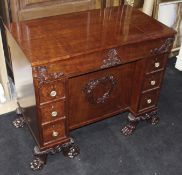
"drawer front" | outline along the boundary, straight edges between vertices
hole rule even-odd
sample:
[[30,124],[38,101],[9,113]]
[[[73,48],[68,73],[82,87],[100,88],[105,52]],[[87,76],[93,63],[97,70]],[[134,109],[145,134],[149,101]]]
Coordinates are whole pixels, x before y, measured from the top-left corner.
[[64,100],[60,100],[62,101],[52,103],[50,104],[45,105],[41,106],[40,111],[41,111],[41,115],[42,123],[44,123],[56,120],[57,119],[65,116],[65,102]]
[[64,80],[58,80],[60,81],[55,81],[47,83],[42,84],[42,85],[39,90],[40,102],[41,103],[48,102],[52,100],[59,99],[65,97],[65,84]]
[[158,90],[154,90],[147,93],[143,94],[142,95],[140,101],[139,110],[145,110],[143,109],[154,107],[156,105],[158,94]]
[[143,86],[143,91],[152,89],[160,86],[160,82],[161,82],[163,75],[163,71],[162,71],[155,73],[146,75],[145,78]]
[[65,129],[66,129],[65,125],[66,119],[62,119],[58,120],[49,124],[44,125],[41,127],[43,127],[42,131],[43,129],[43,139],[45,145],[48,142],[54,141],[60,139],[66,138],[66,133]]
[[154,40],[156,41],[147,42],[143,42],[139,44],[130,44],[103,50],[102,51],[94,52],[86,54],[79,56],[72,57],[71,59],[63,60],[49,65],[49,72],[51,73],[56,72],[60,72],[60,68],[63,73],[71,77],[73,75],[78,75],[84,73],[93,72],[91,71],[99,70],[110,67],[114,67],[114,66],[134,61],[142,58],[151,56],[151,50],[152,50],[156,47],[160,47],[164,41],[165,40]]
[[146,61],[148,62],[147,64],[146,73],[151,73],[149,72],[157,71],[161,69],[164,69],[167,59],[167,56],[165,55],[160,55],[153,57]]

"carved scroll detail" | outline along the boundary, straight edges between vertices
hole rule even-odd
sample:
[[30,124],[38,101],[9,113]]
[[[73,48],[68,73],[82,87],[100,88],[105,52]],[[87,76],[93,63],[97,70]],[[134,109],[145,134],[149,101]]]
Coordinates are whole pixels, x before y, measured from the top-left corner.
[[57,79],[64,75],[64,74],[63,72],[59,72],[49,73],[47,67],[48,66],[37,66],[39,67],[34,67],[33,70],[34,78],[37,78],[39,82],[39,84],[46,83],[44,82],[49,82],[49,81]]
[[[110,76],[105,76],[99,79],[89,81],[86,85],[84,89],[83,90],[85,93],[88,100],[91,104],[94,104],[105,103],[106,101],[110,96],[112,92],[114,87],[116,84],[116,82],[113,76],[112,75]],[[94,95],[94,89],[101,84],[106,84],[108,83],[110,87],[109,88],[109,89],[105,91],[107,92],[104,92],[102,96],[96,97]]]
[[172,45],[173,45],[174,39],[175,38],[168,38],[161,47],[152,49],[151,52],[153,55],[162,54],[168,52]]
[[110,49],[106,55],[105,57],[107,58],[103,60],[103,65],[102,63],[101,68],[106,68],[111,67],[116,65],[121,64],[121,61],[116,49]]

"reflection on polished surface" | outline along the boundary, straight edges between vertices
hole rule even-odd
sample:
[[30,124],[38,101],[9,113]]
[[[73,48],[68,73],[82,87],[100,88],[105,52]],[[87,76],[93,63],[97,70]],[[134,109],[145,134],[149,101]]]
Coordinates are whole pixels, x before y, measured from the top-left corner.
[[[154,39],[160,36],[170,34],[171,30],[165,27],[161,24],[147,16],[129,6],[121,6],[119,7],[115,7],[107,8],[100,10],[96,10],[74,13],[69,14],[65,15],[57,16],[33,20],[10,24],[8,28],[12,34],[18,42],[23,51],[30,61],[32,65],[39,65],[40,61],[46,63],[64,59],[85,53],[103,49],[113,47],[122,43],[122,45],[128,43],[135,41],[139,42],[142,40],[147,40],[152,34]],[[158,33],[155,31],[160,31]]]
[[[79,151],[78,147],[74,145],[70,135],[71,130],[81,127],[112,116],[121,112],[128,111],[130,112],[129,118],[130,122],[125,126],[121,130],[124,135],[132,134],[135,129],[138,122],[146,120],[155,125],[158,121],[157,110],[157,102],[163,77],[168,55],[173,45],[175,31],[161,24],[150,17],[128,6],[119,6],[121,7],[108,8],[101,10],[94,10],[58,16],[11,24],[9,28],[11,33],[8,42],[12,56],[15,79],[15,83],[18,89],[18,101],[20,105],[20,110],[23,106],[22,114],[31,132],[39,149],[34,149],[35,157],[30,166],[34,170],[39,169],[45,164],[48,153],[63,150],[63,154],[71,158],[78,155]],[[31,106],[25,106],[25,100],[30,96],[31,92],[33,97]],[[29,79],[28,86],[22,84]],[[22,74],[20,70],[24,70],[27,74]],[[19,43],[19,47],[15,42]],[[17,120],[19,124],[21,120]]]

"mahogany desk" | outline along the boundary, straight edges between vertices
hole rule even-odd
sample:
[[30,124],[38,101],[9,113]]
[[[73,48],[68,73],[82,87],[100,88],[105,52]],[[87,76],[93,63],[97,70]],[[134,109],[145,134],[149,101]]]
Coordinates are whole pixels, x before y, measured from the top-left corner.
[[[16,112],[23,115],[14,121],[15,127],[20,127],[26,122],[37,145],[34,150],[36,157],[31,164],[31,169],[40,169],[45,162],[48,153],[54,153],[63,150],[63,154],[72,158],[78,154],[79,149],[70,138],[70,131],[76,128],[107,118],[124,111],[129,111],[128,124],[120,130],[125,135],[129,135],[134,131],[138,122],[145,119],[155,125],[158,121],[157,110],[157,103],[168,56],[172,47],[174,39],[175,31],[167,27],[139,11],[127,6],[106,8],[102,10],[93,10],[39,19],[9,24],[7,33],[14,71],[15,81],[17,91],[19,108]],[[28,80],[29,83],[22,85],[20,79]],[[25,102],[28,97],[32,98],[28,106]]]

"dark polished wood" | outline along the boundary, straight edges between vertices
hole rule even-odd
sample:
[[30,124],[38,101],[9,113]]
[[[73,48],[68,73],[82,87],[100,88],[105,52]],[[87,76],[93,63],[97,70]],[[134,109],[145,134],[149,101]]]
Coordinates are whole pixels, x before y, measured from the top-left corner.
[[[120,7],[113,7],[100,10],[94,10],[39,19],[10,24],[8,28],[11,34],[14,38],[25,55],[32,68],[33,85],[35,94],[36,105],[24,110],[23,115],[40,150],[40,152],[48,150],[70,141],[69,134],[71,130],[100,120],[114,115],[127,110],[131,113],[129,116],[130,123],[122,129],[123,135],[129,135],[135,130],[138,122],[144,119],[153,123],[157,123],[158,119],[154,114],[157,110],[157,103],[168,56],[172,47],[174,39],[175,31],[167,27],[139,11],[128,6],[121,5]],[[77,147],[68,146],[65,150],[65,155],[72,157],[76,156],[79,151]],[[35,164],[40,162],[36,160]]]
[[[36,66],[57,61],[66,60],[73,57],[106,49],[120,46],[129,47],[125,45],[151,40],[168,37],[172,36],[175,32],[148,16],[137,10],[136,10],[129,6],[116,7],[106,8],[102,10],[94,10],[68,14],[66,15],[56,16],[10,24],[8,28],[30,61],[32,66]],[[128,56],[122,55],[122,58],[128,62],[133,53],[131,52],[135,50],[132,44],[127,50],[129,52]],[[148,48],[137,46],[141,49],[136,49],[136,56],[140,53],[144,52]],[[159,48],[164,44],[154,42],[154,45],[152,49]],[[146,54],[150,55],[150,51]]]

